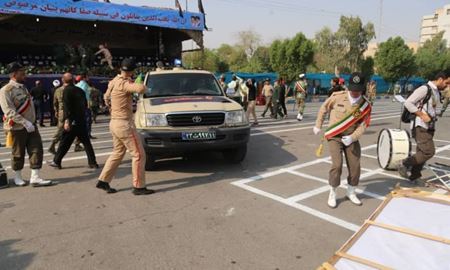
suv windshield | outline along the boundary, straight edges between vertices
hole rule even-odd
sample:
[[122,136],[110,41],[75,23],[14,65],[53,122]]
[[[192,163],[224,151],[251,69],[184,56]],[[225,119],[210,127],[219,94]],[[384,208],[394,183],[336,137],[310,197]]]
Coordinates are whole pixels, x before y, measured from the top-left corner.
[[145,98],[172,96],[193,96],[197,95],[218,96],[222,96],[223,94],[214,76],[210,74],[192,73],[171,73],[169,74],[158,74],[150,75],[147,81],[147,87],[148,89],[145,95]]

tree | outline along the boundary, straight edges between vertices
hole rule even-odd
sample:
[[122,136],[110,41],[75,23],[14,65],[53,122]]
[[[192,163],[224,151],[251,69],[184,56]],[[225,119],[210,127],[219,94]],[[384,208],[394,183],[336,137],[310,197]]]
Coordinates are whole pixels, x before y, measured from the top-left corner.
[[374,67],[375,63],[373,58],[372,57],[368,57],[364,59],[363,58],[361,65],[361,72],[366,78],[370,78],[374,73]]
[[267,47],[258,47],[255,52],[254,54],[248,62],[247,66],[242,70],[243,72],[258,73],[272,72],[273,71],[271,67],[270,60],[270,55],[269,48]]
[[381,43],[377,52],[375,55],[375,64],[379,75],[380,75],[388,82],[393,83],[404,77],[409,77],[413,75],[416,70],[415,57],[412,50],[405,44],[404,40],[400,37],[393,38],[389,38],[386,42]]
[[354,71],[359,70],[361,66],[364,52],[368,49],[368,44],[375,36],[374,25],[370,22],[363,26],[361,19],[358,17],[351,17],[341,16],[340,21],[339,29],[336,33],[336,37],[342,45],[346,48],[345,52],[344,57],[345,62],[347,62],[347,67]]
[[368,44],[375,36],[375,31],[372,23],[368,23],[364,25],[359,17],[351,17],[341,16],[339,28],[334,34],[330,28],[324,28],[315,35],[315,45],[316,53],[315,62],[318,69],[333,74],[336,68],[342,71],[361,71],[364,62],[363,53],[367,50]]
[[248,63],[247,57],[244,50],[240,47],[236,46],[232,46],[227,44],[222,44],[219,48],[215,50],[215,53],[218,57],[219,61],[227,64],[230,71],[239,71],[246,67]]
[[295,80],[300,73],[304,73],[309,65],[313,62],[314,56],[314,48],[313,43],[309,40],[301,33],[298,33],[293,39],[277,40],[273,42],[269,50],[270,58],[270,62],[273,69],[274,70],[289,81]]
[[448,48],[447,50],[447,43],[443,36],[444,32],[439,32],[433,39],[426,41],[422,47],[417,51],[416,57],[416,61],[418,69],[418,75],[426,79],[432,79],[438,72],[443,71],[448,71],[450,67],[450,53]]
[[214,52],[210,50],[205,48],[203,52],[199,51],[186,53],[183,56],[183,62],[186,67],[192,69],[202,69],[214,72],[218,71],[218,66],[220,62],[219,58],[217,56]]
[[342,53],[345,48],[337,38],[330,28],[325,27],[315,35],[314,46],[315,44],[315,64],[319,72],[334,73],[336,67],[341,68],[343,58],[344,54]]
[[241,31],[237,33],[237,37],[238,41],[236,45],[237,46],[244,51],[246,55],[248,60],[250,60],[253,56],[260,45],[261,43],[261,38],[260,34],[250,29],[251,30]]

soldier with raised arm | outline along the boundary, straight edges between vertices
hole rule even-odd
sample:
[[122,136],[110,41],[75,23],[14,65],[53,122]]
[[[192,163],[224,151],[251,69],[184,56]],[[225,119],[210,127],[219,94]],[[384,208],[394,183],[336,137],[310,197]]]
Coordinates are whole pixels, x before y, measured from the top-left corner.
[[143,94],[147,88],[142,84],[133,83],[132,80],[133,73],[136,67],[134,60],[130,59],[124,59],[121,66],[121,74],[116,76],[109,84],[107,91],[104,96],[105,104],[110,108],[111,114],[110,130],[113,138],[113,152],[109,157],[100,176],[96,187],[104,190],[108,193],[116,193],[115,189],[111,188],[109,184],[112,180],[124,156],[127,151],[131,154],[132,158],[133,194],[138,195],[144,195],[153,194],[154,191],[146,188],[145,183],[145,170],[146,154],[139,136],[135,127],[133,113],[132,98],[134,93]]

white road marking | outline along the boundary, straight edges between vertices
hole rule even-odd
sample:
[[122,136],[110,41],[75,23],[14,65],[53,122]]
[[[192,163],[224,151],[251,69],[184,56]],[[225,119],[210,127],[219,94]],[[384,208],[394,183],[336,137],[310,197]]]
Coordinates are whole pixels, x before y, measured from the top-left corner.
[[230,183],[231,184],[256,194],[266,197],[284,204],[297,209],[331,223],[335,224],[339,226],[355,232],[359,229],[359,226],[355,224],[346,221],[324,213],[306,206],[298,203],[289,201],[286,199],[268,192],[263,191],[259,189],[237,182]]

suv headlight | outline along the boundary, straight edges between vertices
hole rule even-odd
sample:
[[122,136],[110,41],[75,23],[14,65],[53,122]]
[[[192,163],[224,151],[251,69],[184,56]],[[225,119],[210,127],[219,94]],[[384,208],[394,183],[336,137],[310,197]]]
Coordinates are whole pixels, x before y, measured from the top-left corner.
[[226,112],[225,119],[225,124],[231,126],[245,125],[249,123],[248,122],[245,112],[243,110],[239,110],[237,111],[232,111]]
[[168,123],[165,114],[145,114],[145,123],[147,127],[163,127],[168,126]]

